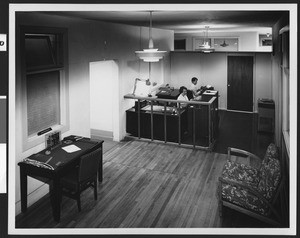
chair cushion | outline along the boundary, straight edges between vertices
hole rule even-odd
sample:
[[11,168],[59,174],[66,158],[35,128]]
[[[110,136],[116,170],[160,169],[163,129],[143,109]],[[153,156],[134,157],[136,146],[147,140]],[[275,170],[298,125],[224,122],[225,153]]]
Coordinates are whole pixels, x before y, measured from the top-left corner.
[[261,192],[266,199],[271,199],[275,193],[278,185],[280,181],[281,173],[280,169],[279,154],[278,149],[275,145],[275,144],[271,143],[268,147],[260,169],[260,181],[258,185],[258,191]]
[[[246,190],[236,186],[230,184],[222,183],[222,199],[249,210],[251,210],[264,215],[268,212],[267,206],[259,199],[254,195]],[[222,178],[227,179],[233,180],[237,182],[240,182],[250,187],[256,191],[259,181],[259,171],[256,169],[244,164],[233,162],[228,160],[225,165],[222,174]]]
[[233,162],[228,160],[225,164],[223,169],[222,176],[225,179],[229,179],[244,183],[248,185],[249,186],[254,187],[256,188],[259,182],[259,171],[254,168],[244,164]]
[[268,211],[269,211],[267,205],[260,199],[256,196],[251,193],[247,190],[236,187],[229,184],[226,184],[222,183],[222,200],[224,200],[230,202],[234,204],[242,207],[246,209],[251,210],[258,213],[263,215],[267,215]]
[[266,199],[270,200],[274,195],[278,186],[281,177],[280,164],[279,160],[272,158],[268,158],[268,162],[267,164],[264,160],[263,162],[260,171],[260,181],[258,185],[258,190]]
[[274,159],[278,159],[279,157],[279,153],[277,148],[275,144],[271,143],[268,147],[267,149],[263,160],[262,163],[268,163],[270,158]]

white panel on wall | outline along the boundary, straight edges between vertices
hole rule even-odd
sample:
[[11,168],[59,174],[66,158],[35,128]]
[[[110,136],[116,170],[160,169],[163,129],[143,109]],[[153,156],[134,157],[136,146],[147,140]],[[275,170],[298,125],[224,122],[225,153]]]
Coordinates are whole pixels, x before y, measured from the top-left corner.
[[[196,77],[200,79],[201,74],[201,71],[200,66],[201,68],[200,59],[200,54],[198,53],[172,53],[171,56],[171,77],[170,86],[177,88],[181,87],[179,86],[184,86],[188,87],[191,83],[191,79],[192,77]],[[201,80],[200,80],[199,85],[201,84]]]
[[170,85],[176,87],[184,86],[188,87],[191,83],[191,78],[196,77],[199,79],[198,86],[204,86],[209,84],[219,91],[220,98],[219,99],[219,108],[226,108],[227,92],[226,83],[227,85],[227,65],[226,54],[222,53],[202,54],[204,53],[173,53],[171,59],[171,81]]
[[209,54],[200,54],[201,56],[201,67],[202,71],[200,81],[201,85],[209,85],[213,86],[215,90],[219,91],[219,108],[224,109],[228,108],[227,107],[227,54],[221,53],[213,53]]
[[255,111],[257,111],[257,100],[260,98],[270,98],[271,100],[272,94],[272,84],[271,57],[271,53],[258,53],[257,52],[255,62],[256,60],[256,65],[255,80],[256,78],[255,87],[255,100],[254,98]]
[[[199,86],[208,84],[214,87],[219,93],[219,109],[227,109],[227,53],[219,52],[208,54],[192,52],[194,53],[173,52],[171,55],[171,80],[170,85],[178,88],[183,85],[188,87],[190,84],[190,79],[194,76],[199,79],[198,84]],[[255,99],[257,102],[257,98],[271,97],[272,86],[271,77],[271,64],[270,53],[256,53],[256,65],[254,75],[254,91]]]
[[106,132],[112,132],[114,136],[116,133],[119,134],[117,126],[113,123],[118,116],[115,110],[119,111],[119,102],[118,97],[119,93],[118,66],[114,61],[110,60],[106,61],[91,62],[90,65],[90,125],[92,130],[96,130]]

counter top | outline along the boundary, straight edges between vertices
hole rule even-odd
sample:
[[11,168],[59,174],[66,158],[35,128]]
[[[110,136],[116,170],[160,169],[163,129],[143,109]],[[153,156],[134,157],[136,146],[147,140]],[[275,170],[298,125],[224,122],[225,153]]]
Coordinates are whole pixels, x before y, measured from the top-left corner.
[[197,100],[194,99],[194,100],[187,101],[179,100],[165,99],[149,97],[145,97],[135,96],[131,94],[128,94],[123,97],[126,99],[144,100],[150,101],[167,102],[178,103],[193,104],[198,105],[196,104],[203,105],[209,105],[213,103],[213,102],[216,98],[216,96],[209,95],[205,95],[199,96],[199,99]]
[[[169,106],[166,106],[166,114],[169,115],[177,116],[179,111],[181,115],[186,109],[183,108],[183,109],[178,110],[178,108]],[[153,105],[153,107],[152,109],[154,114],[164,114],[165,112],[165,107],[160,105]],[[143,107],[141,109],[142,114],[143,113],[151,113],[151,105],[147,105]],[[135,109],[134,108],[130,108],[129,111],[135,111]]]

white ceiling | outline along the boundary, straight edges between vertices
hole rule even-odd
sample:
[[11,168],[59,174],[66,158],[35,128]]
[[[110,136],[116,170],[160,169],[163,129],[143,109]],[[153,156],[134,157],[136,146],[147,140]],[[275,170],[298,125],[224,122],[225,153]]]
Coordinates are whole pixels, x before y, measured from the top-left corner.
[[[158,28],[172,30],[176,33],[192,33],[203,32],[205,26],[209,26],[210,31],[223,32],[255,31],[263,33],[271,33],[271,28],[286,11],[207,11],[163,11],[154,11],[152,16],[153,28]],[[75,11],[77,12],[70,11],[66,12],[52,12],[51,14],[82,18],[86,19],[119,23],[140,26],[149,26],[150,16],[149,11]]]

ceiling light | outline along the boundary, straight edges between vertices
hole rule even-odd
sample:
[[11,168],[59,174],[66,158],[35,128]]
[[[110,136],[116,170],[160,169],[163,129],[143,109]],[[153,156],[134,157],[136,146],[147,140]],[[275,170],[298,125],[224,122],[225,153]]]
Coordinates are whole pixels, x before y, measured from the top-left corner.
[[167,51],[160,51],[156,48],[154,48],[154,43],[152,37],[152,11],[150,11],[150,18],[149,37],[149,42],[148,49],[143,49],[143,51],[135,51],[136,55],[137,56],[142,60],[145,62],[157,62],[161,59],[162,59],[166,52]]
[[224,41],[221,45],[220,43],[220,46],[225,47],[230,46],[225,42],[225,38]]
[[204,43],[200,46],[200,50],[204,53],[209,53],[214,52],[215,49],[210,45],[208,35],[209,26],[205,26],[205,30],[206,29],[204,33]]

